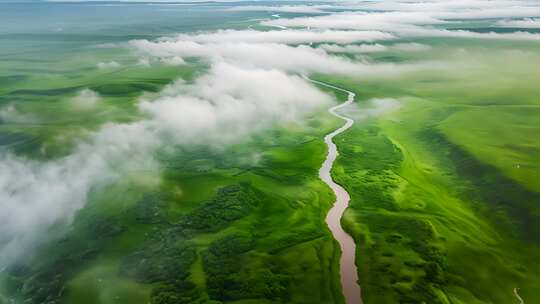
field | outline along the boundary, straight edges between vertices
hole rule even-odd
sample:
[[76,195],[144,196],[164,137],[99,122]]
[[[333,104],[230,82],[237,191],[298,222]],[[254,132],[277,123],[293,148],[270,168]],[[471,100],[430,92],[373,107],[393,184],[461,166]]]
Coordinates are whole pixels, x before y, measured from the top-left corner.
[[[510,57],[509,65],[497,66],[491,63],[499,56],[507,57],[513,46],[498,46],[499,50],[484,58],[476,57],[475,68],[434,75],[414,75],[406,81],[372,81],[337,78],[320,78],[357,92],[359,108],[346,114],[358,119],[352,130],[340,136],[338,143],[341,153],[333,173],[334,177],[352,193],[352,205],[343,222],[359,243],[357,257],[364,300],[368,303],[511,303],[518,301],[512,291],[517,287],[521,296],[529,302],[538,301],[540,273],[535,261],[540,257],[539,236],[540,228],[537,207],[540,197],[537,178],[540,141],[536,135],[540,132],[538,86],[521,80],[519,74],[538,79],[538,71],[527,64],[522,56]],[[469,58],[491,46],[468,45]],[[446,41],[444,48],[431,53],[450,53],[452,46]],[[381,107],[392,98],[392,107]],[[456,66],[465,67],[464,62],[456,61]],[[531,52],[529,60],[539,60]],[[401,60],[412,60],[403,55]]]
[[[122,180],[90,192],[87,205],[77,213],[66,233],[62,222],[51,228],[33,255],[2,271],[0,303],[9,303],[13,300],[28,303],[196,303],[201,302],[255,303],[276,302],[299,303],[342,303],[337,268],[339,249],[325,227],[324,218],[333,198],[331,193],[317,177],[317,171],[326,150],[321,136],[339,123],[322,111],[299,123],[275,127],[226,147],[204,145],[164,147],[153,156],[160,165],[160,171],[134,168],[122,171]],[[237,16],[207,16],[204,9],[195,8],[199,17],[176,20],[177,12],[159,29],[151,24],[133,28],[120,28],[115,24],[99,25],[116,29],[115,35],[103,36],[106,31],[84,28],[81,33],[61,33],[41,35],[1,36],[9,44],[0,55],[0,105],[3,111],[0,120],[0,148],[34,160],[46,161],[69,156],[77,143],[108,123],[130,123],[141,118],[136,108],[138,98],[151,97],[175,80],[181,78],[188,82],[205,71],[206,65],[195,61],[181,67],[156,63],[150,68],[138,62],[139,58],[133,51],[120,45],[129,39],[158,37],[171,31],[208,28],[245,22]],[[145,7],[132,6],[130,14],[144,14]],[[204,27],[200,26],[201,18],[209,18]],[[100,101],[90,104],[94,95]]]
[[[425,34],[414,35],[395,26],[394,13],[387,22],[352,23],[352,28],[305,26],[289,18],[309,16],[342,26],[342,6],[285,6],[277,10],[235,7],[238,3],[159,4],[139,3],[0,3],[0,231],[0,304],[41,304],[322,303],[345,303],[339,273],[340,248],[324,221],[335,195],[317,176],[327,152],[323,137],[344,123],[328,113],[327,108],[346,99],[346,94],[308,81],[302,75],[355,92],[355,104],[342,112],[356,123],[334,139],[340,153],[332,171],[333,178],[351,194],[351,201],[341,223],[357,242],[356,261],[364,303],[486,304],[491,303],[540,303],[540,75],[539,29],[515,34],[512,28],[493,27],[496,19],[472,19],[416,24],[417,11],[401,24]],[[271,27],[267,23],[281,21],[294,25]],[[132,40],[145,39],[142,48]],[[540,19],[520,20],[533,24]]]
[[[332,199],[331,194],[315,176],[325,148],[319,136],[334,125],[334,121],[313,121],[313,125],[293,126],[299,132],[274,131],[270,141],[266,137],[256,138],[249,144],[218,152],[204,147],[178,150],[172,155],[160,156],[165,167],[162,186],[155,187],[144,178],[144,172],[134,172],[131,181],[108,188],[105,195],[96,194],[89,205],[78,214],[71,232],[60,239],[49,243],[34,260],[10,269],[6,285],[23,291],[20,296],[36,304],[65,298],[66,303],[147,303],[151,297],[153,303],[191,303],[210,299],[218,301],[245,303],[262,299],[292,303],[341,302],[337,274],[328,271],[335,269],[339,252],[324,225],[323,219]],[[305,289],[314,291],[305,295]]]
[[[290,303],[342,303],[337,267],[339,251],[323,221],[333,196],[316,176],[326,151],[321,137],[339,123],[323,112],[314,114],[303,123],[277,127],[228,147],[178,146],[158,151],[156,158],[163,168],[157,177],[155,172],[127,171],[123,181],[91,193],[88,205],[78,213],[68,233],[50,241],[38,249],[39,254],[8,269],[3,279],[4,292],[28,303],[170,303],[222,302],[237,303],[285,302]],[[29,157],[52,158],[69,153],[71,141],[109,121],[128,122],[137,118],[137,113],[128,111],[137,96],[157,91],[174,78],[181,77],[189,81],[194,75],[194,69],[179,69],[165,66],[157,69],[127,68],[105,73],[99,70],[79,78],[67,73],[40,84],[48,90],[38,91],[34,79],[32,89],[24,89],[25,81],[3,88],[4,95],[29,100],[18,111],[26,114],[24,106],[33,114],[51,120],[37,126],[20,121],[7,121],[2,125],[3,145]],[[74,108],[71,103],[80,89],[89,85],[105,100],[89,110]],[[57,145],[59,133],[65,138],[65,145]],[[45,148],[47,153],[32,154]],[[65,116],[71,117],[70,121],[60,121]],[[65,97],[59,100],[59,90]]]

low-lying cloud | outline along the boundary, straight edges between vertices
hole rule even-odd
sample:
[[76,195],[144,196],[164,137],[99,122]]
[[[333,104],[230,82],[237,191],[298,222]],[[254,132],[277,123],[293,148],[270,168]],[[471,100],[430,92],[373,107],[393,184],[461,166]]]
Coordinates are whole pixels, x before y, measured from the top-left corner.
[[316,31],[296,29],[286,29],[284,30],[263,31],[249,30],[220,30],[213,32],[205,32],[190,34],[184,34],[178,35],[171,39],[161,39],[172,41],[190,41],[200,43],[244,42],[247,43],[269,43],[298,44],[332,42],[344,44],[348,43],[363,42],[368,42],[393,39],[397,37],[389,33],[378,31],[324,30],[316,30]]
[[387,46],[379,44],[372,44],[350,45],[324,44],[323,44],[318,46],[318,48],[322,49],[328,52],[339,53],[367,53],[382,52],[388,50]]
[[379,12],[375,13],[363,12],[344,12],[329,15],[310,17],[284,18],[264,21],[261,24],[269,26],[281,26],[297,28],[330,29],[355,30],[376,30],[392,32],[400,30],[395,26],[430,25],[447,23],[444,21],[423,13],[415,12]]
[[211,61],[222,61],[241,66],[256,67],[267,69],[278,69],[298,73],[316,73],[352,75],[358,77],[370,77],[374,76],[391,77],[399,75],[403,73],[420,69],[436,69],[441,68],[441,64],[432,62],[426,62],[402,64],[358,62],[343,57],[331,55],[321,48],[316,48],[306,45],[292,46],[284,44],[270,43],[234,43],[230,42],[216,43],[201,43],[184,40],[169,40],[163,41],[134,40],[129,43],[147,56],[162,58],[177,56],[187,58],[193,57],[200,58],[205,58]]
[[234,65],[223,63],[215,63],[209,73],[197,79],[192,85],[181,84],[174,84],[165,89],[162,97],[154,101],[142,101],[139,106],[140,111],[149,116],[149,123],[153,129],[165,136],[175,138],[175,142],[190,142],[213,143],[226,142],[247,136],[258,128],[281,122],[288,122],[298,120],[304,115],[330,103],[331,99],[326,95],[298,76],[292,76],[276,69],[242,68]]
[[358,121],[367,119],[369,118],[382,116],[396,110],[400,108],[402,104],[399,99],[391,98],[372,98],[363,103],[361,107],[357,105],[350,107],[346,108],[347,115],[353,118]]
[[[332,98],[298,76],[292,76],[278,70],[266,70],[254,68],[243,68],[223,63],[215,63],[207,74],[197,79],[192,85],[180,82],[168,86],[156,100],[140,100],[139,110],[145,118],[137,122],[120,124],[116,123],[105,124],[99,131],[90,134],[75,147],[70,155],[50,161],[38,161],[7,153],[0,154],[0,215],[0,268],[21,257],[42,238],[38,236],[56,223],[69,222],[76,212],[83,207],[90,192],[106,185],[126,172],[139,170],[152,171],[158,167],[151,157],[155,149],[167,143],[178,144],[224,144],[244,138],[259,129],[276,123],[296,121],[304,115],[331,103]],[[79,96],[94,98],[95,94],[88,90],[80,92]]]
[[227,11],[252,11],[275,12],[295,13],[314,14],[318,14],[325,13],[327,9],[332,9],[336,6],[332,5],[275,5],[271,6],[259,5],[243,5],[241,6],[237,6],[227,9]]
[[109,61],[107,62],[100,62],[96,65],[98,69],[112,69],[117,68],[121,66],[118,62],[114,61]]
[[87,88],[82,90],[71,100],[71,101],[73,105],[77,108],[85,109],[94,107],[100,103],[102,99],[100,95],[96,92]]
[[1,108],[0,109],[0,123],[13,123],[17,124],[34,123],[38,121],[37,117],[31,114],[22,113],[12,104],[10,104]]
[[432,49],[432,47],[428,45],[419,43],[399,43],[392,45],[392,47],[391,48],[399,51],[410,52],[417,52],[428,51]]
[[[158,147],[170,144],[206,144],[223,145],[249,137],[254,132],[274,124],[299,120],[305,115],[332,103],[332,99],[304,79],[298,74],[321,73],[365,77],[396,76],[406,72],[445,67],[435,62],[373,63],[367,56],[358,56],[361,60],[353,60],[338,53],[368,53],[392,50],[411,52],[429,51],[430,45],[399,42],[399,38],[436,37],[483,39],[540,40],[539,35],[525,30],[508,33],[448,29],[447,25],[477,19],[497,27],[514,27],[522,29],[537,27],[540,7],[533,2],[513,0],[490,1],[484,0],[458,0],[454,1],[385,1],[293,6],[289,5],[271,7],[257,6],[238,7],[231,10],[265,10],[276,12],[320,14],[293,18],[282,18],[263,21],[262,25],[282,28],[282,30],[224,30],[179,35],[154,41],[134,40],[129,43],[142,56],[138,65],[149,66],[155,62],[171,65],[188,65],[187,58],[203,58],[209,65],[208,73],[189,83],[178,81],[168,86],[156,97],[137,102],[141,120],[129,123],[108,123],[79,141],[69,155],[48,161],[30,159],[4,151],[0,153],[0,268],[21,257],[40,239],[39,235],[57,223],[67,223],[83,207],[91,191],[98,191],[128,172],[140,169],[158,174],[159,164],[151,157]],[[0,121],[7,123],[30,123],[35,118],[19,111],[13,104],[0,108]],[[371,100],[371,106],[361,115],[380,115],[400,105],[395,99]],[[92,107],[101,103],[101,96],[85,88],[71,100],[73,104],[82,107]],[[98,69],[113,69],[121,66],[115,60],[96,63]],[[485,21],[489,18],[505,19]],[[335,13],[347,9],[352,11]]]
[[[393,34],[399,37],[436,37],[486,39],[517,40],[540,40],[540,35],[526,32],[526,28],[535,28],[538,22],[534,17],[540,16],[540,6],[532,2],[520,1],[480,1],[428,1],[424,2],[412,1],[396,1],[370,2],[355,4],[353,8],[361,10],[328,14],[317,16],[305,16],[293,18],[282,18],[262,21],[261,25],[283,28],[303,28],[316,29],[380,31]],[[474,20],[505,19],[509,18],[526,18],[522,20],[504,20],[496,22],[494,26],[500,26],[522,28],[522,31],[506,33],[488,32],[476,32],[472,30],[453,30],[443,28],[447,24]]]
[[496,26],[514,28],[521,28],[525,29],[529,28],[533,28],[535,29],[540,28],[540,19],[538,18],[525,18],[527,19],[515,20],[501,20],[499,21],[495,24]]
[[428,51],[433,48],[429,45],[418,43],[397,43],[392,45],[372,44],[348,45],[326,44],[319,45],[318,48],[322,49],[328,52],[337,53],[355,53],[360,54],[381,52],[394,50],[406,52],[417,52]]

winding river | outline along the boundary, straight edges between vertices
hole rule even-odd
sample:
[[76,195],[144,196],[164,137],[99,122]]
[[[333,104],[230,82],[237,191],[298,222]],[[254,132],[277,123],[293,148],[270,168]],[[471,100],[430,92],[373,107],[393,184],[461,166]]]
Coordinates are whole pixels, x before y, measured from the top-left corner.
[[347,93],[348,97],[346,101],[329,109],[329,113],[345,121],[344,125],[328,134],[323,138],[328,148],[328,154],[319,171],[319,177],[323,181],[332,189],[336,196],[336,200],[333,206],[329,211],[326,218],[326,223],[334,237],[341,247],[340,270],[341,283],[344,296],[347,304],[362,304],[360,285],[358,283],[358,279],[357,268],[355,262],[355,256],[356,246],[353,238],[347,233],[346,233],[341,225],[341,219],[345,210],[349,206],[350,197],[347,191],[333,180],[330,172],[338,154],[337,148],[333,141],[334,137],[350,128],[354,122],[353,120],[337,113],[336,111],[353,103],[355,95],[353,92],[325,83],[313,80],[306,77],[307,80],[317,84]]

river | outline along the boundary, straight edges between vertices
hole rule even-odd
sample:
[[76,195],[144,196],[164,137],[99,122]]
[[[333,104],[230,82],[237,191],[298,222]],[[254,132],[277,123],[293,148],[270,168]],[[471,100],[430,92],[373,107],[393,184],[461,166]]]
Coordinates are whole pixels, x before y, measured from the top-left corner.
[[347,93],[348,96],[346,101],[329,109],[329,113],[345,121],[345,124],[325,136],[324,140],[328,148],[328,154],[319,171],[319,177],[323,181],[332,189],[336,196],[336,200],[326,217],[326,223],[336,241],[338,242],[341,248],[340,267],[340,277],[343,293],[347,304],[362,304],[360,285],[358,283],[358,274],[355,262],[355,256],[356,246],[353,238],[345,231],[341,225],[341,220],[344,213],[349,204],[350,196],[347,191],[333,180],[330,173],[338,154],[337,148],[333,141],[334,137],[350,128],[354,122],[352,119],[337,113],[337,110],[350,105],[354,102],[355,94],[349,91],[326,83],[305,78],[314,83]]

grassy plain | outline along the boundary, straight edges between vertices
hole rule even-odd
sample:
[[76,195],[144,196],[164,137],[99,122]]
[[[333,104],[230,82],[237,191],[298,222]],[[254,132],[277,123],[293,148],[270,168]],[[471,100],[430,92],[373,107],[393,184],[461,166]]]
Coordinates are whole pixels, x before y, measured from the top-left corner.
[[[540,75],[528,62],[540,60],[537,53],[532,52],[538,45],[520,46],[494,42],[478,45],[469,41],[427,41],[435,48],[422,56],[443,62],[452,57],[452,66],[437,72],[412,73],[398,80],[374,80],[325,77],[320,78],[357,92],[359,109],[348,111],[358,121],[351,130],[336,139],[341,152],[333,172],[334,177],[352,194],[352,204],[343,221],[358,242],[357,260],[364,301],[370,303],[518,303],[512,291],[517,286],[526,303],[539,302],[540,270],[536,263],[540,256],[540,200],[538,156],[540,129],[538,115],[540,90],[534,82]],[[376,110],[383,102],[372,99],[391,98],[398,102],[398,107],[386,111]],[[413,62],[417,54],[398,53],[391,56],[394,61]],[[382,53],[378,59],[391,57]],[[506,64],[496,65],[504,59]]]
[[[90,193],[88,204],[78,213],[67,231],[36,250],[34,256],[3,271],[0,276],[0,303],[15,301],[29,303],[267,303],[342,303],[338,273],[339,249],[323,222],[334,196],[316,176],[325,155],[324,134],[340,123],[323,112],[314,115],[302,123],[276,127],[227,147],[192,146],[188,147],[168,147],[154,155],[162,168],[158,177],[155,172],[127,171],[120,182]],[[92,13],[72,12],[78,7],[57,5],[52,10],[66,9],[79,18],[84,26],[53,33],[39,26],[35,29],[15,29],[17,34],[0,34],[7,47],[0,52],[0,109],[8,111],[0,120],[0,149],[38,160],[54,159],[70,154],[74,144],[107,122],[128,122],[140,119],[135,106],[140,97],[153,94],[178,78],[189,81],[205,69],[196,62],[181,67],[155,63],[149,68],[139,62],[139,57],[125,45],[127,40],[141,38],[149,39],[182,31],[244,26],[257,21],[247,21],[249,13],[227,13],[196,8],[182,8],[183,12],[159,13],[172,16],[170,20],[148,21],[149,25],[133,26],[101,23],[94,27],[83,22],[95,22]],[[80,107],[74,102],[85,88],[99,94],[100,101],[90,107]],[[143,14],[153,8],[128,6],[123,14]]]
[[[317,176],[318,169],[325,155],[325,147],[321,137],[339,123],[324,113],[317,113],[302,123],[275,128],[229,147],[190,146],[165,149],[155,156],[162,165],[160,182],[150,182],[154,177],[142,172],[128,172],[125,181],[90,195],[90,202],[75,218],[71,229],[66,235],[37,250],[38,254],[32,259],[10,268],[4,278],[4,290],[11,296],[30,303],[181,303],[215,302],[240,303],[342,303],[337,268],[339,250],[323,221],[334,197]],[[19,124],[2,124],[6,130],[24,131]],[[168,78],[168,71],[165,67],[159,77]],[[193,72],[185,70],[184,74],[188,81]],[[51,132],[45,127],[38,130],[44,134]],[[72,121],[66,128],[80,127]],[[99,92],[107,100],[115,97]],[[121,79],[139,79],[134,76]],[[41,113],[32,107],[33,113]]]
[[[395,79],[354,79],[323,75],[318,78],[357,92],[358,109],[347,113],[358,120],[352,129],[336,138],[341,153],[332,174],[352,194],[352,202],[343,222],[358,242],[357,260],[364,303],[517,303],[511,289],[518,286],[525,303],[540,303],[540,227],[540,162],[539,87],[540,72],[530,62],[540,62],[538,44],[519,42],[423,39],[415,41],[433,46],[431,50],[407,53],[394,50],[371,55],[369,61],[410,64],[422,59],[442,63],[441,67]],[[144,172],[127,172],[124,180],[98,192],[91,192],[89,204],[77,214],[68,233],[36,250],[36,256],[2,272],[0,303],[11,303],[8,297],[26,303],[241,303],[343,303],[337,270],[339,250],[323,222],[333,198],[329,189],[316,178],[326,151],[321,137],[340,123],[321,110],[301,124],[273,128],[232,146],[216,149],[205,146],[175,147],[154,155],[163,166],[160,176]],[[222,14],[202,21],[201,10],[178,19],[179,11],[171,12],[169,20],[187,20],[194,23],[188,27],[148,20],[147,26],[109,24],[98,33],[51,33],[1,34],[4,48],[0,54],[0,109],[12,104],[18,114],[0,120],[0,148],[33,158],[52,159],[70,153],[74,141],[107,122],[128,122],[139,118],[134,104],[141,95],[155,93],[179,76],[190,81],[200,68],[176,67],[156,64],[150,69],[138,64],[138,56],[115,44],[137,38],[151,38],[189,29],[244,28],[254,16],[243,15],[247,21],[231,22],[239,16]],[[72,102],[85,87],[98,93],[103,101],[91,108],[76,107]],[[394,98],[400,107],[383,112],[371,98]],[[99,69],[96,63],[116,61],[119,66]],[[102,36],[112,27],[117,35]]]

